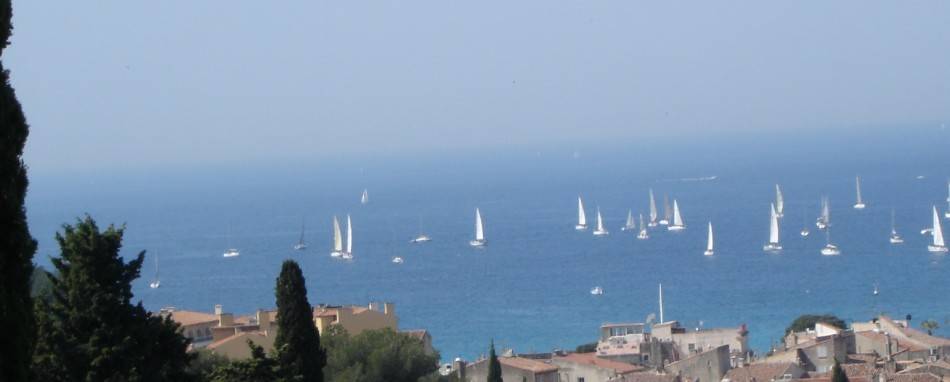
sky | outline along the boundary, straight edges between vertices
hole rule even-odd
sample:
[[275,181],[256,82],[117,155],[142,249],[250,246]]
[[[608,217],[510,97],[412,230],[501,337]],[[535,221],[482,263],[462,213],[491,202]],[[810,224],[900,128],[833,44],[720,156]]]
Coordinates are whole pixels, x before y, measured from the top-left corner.
[[703,2],[637,1],[283,1],[279,2],[202,0],[64,2],[43,0],[15,0],[13,39],[3,58],[32,128],[25,158],[32,171],[47,172],[169,166],[238,165],[259,162],[319,162],[324,159],[507,148],[565,147],[690,137],[785,134],[919,124],[936,125],[950,120],[950,1],[725,1]]

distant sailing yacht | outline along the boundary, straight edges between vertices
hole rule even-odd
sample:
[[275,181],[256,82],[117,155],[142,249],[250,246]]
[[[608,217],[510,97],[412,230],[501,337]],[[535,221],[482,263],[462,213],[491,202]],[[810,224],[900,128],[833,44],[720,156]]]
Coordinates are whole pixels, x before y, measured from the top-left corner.
[[944,216],[946,219],[950,219],[950,181],[948,181],[948,198],[947,196],[948,208],[946,212],[945,210]]
[[784,199],[779,185],[777,184],[775,185],[776,199],[775,204],[776,210],[776,214],[778,218],[782,218],[784,215]]
[[671,216],[672,218],[670,207],[669,200],[667,195],[664,195],[664,218],[658,221],[659,225],[663,225],[666,226],[670,224]]
[[628,210],[628,214],[627,219],[625,225],[620,229],[623,231],[631,231],[636,230],[637,226],[636,222],[633,217],[632,214],[632,210]]
[[227,258],[231,257],[235,257],[240,255],[240,252],[236,249],[232,247],[231,246],[231,226],[229,223],[228,229],[228,233],[227,237],[228,245],[229,249],[228,249],[223,253],[223,257]]
[[778,251],[782,250],[782,246],[780,244],[778,218],[774,204],[770,204],[770,221],[769,240],[767,244],[763,248],[764,251]]
[[609,233],[605,228],[603,222],[601,213],[599,209],[599,207],[597,207],[597,214],[596,229],[594,230],[593,235],[598,236],[604,236],[609,234]]
[[410,243],[422,243],[427,242],[432,240],[429,236],[424,233],[423,234],[422,223],[422,218],[420,215],[419,224],[419,234],[411,240],[410,239]]
[[825,229],[831,225],[830,220],[830,210],[829,201],[827,197],[823,197],[821,200],[821,214],[816,223],[817,228],[821,230]]
[[156,252],[155,261],[155,276],[152,282],[150,282],[149,286],[152,290],[153,289],[159,288],[161,284],[159,274],[159,270],[158,255]]
[[482,247],[487,243],[484,236],[483,223],[482,218],[480,214],[480,210],[476,208],[475,236],[474,240],[470,241],[469,244],[474,247]]
[[860,183],[860,178],[856,176],[856,202],[853,207],[855,209],[861,210],[865,209],[866,205],[863,201],[862,199]]
[[889,239],[890,243],[895,244],[900,244],[904,242],[904,241],[901,236],[897,233],[896,229],[895,220],[895,212],[893,208],[892,211],[892,220],[891,218],[892,227],[890,237]]
[[578,222],[575,227],[576,230],[582,231],[587,229],[587,223],[586,214],[582,200],[580,196],[578,196]]
[[[651,188],[649,191],[649,220],[648,227],[655,227],[658,225],[657,220],[658,216],[656,204],[653,191]],[[948,197],[948,202],[950,202],[950,197]],[[642,224],[641,220],[641,229],[643,229]]]
[[928,251],[936,253],[944,253],[948,252],[948,248],[945,245],[944,239],[940,222],[939,216],[937,210],[935,206],[933,206],[933,225],[932,232],[933,240],[932,244],[928,246]]
[[714,246],[713,229],[710,221],[708,224],[708,235],[707,248],[704,253],[705,256],[712,256],[714,253]]
[[353,228],[351,218],[349,214],[347,214],[347,220],[346,243],[346,249],[341,255],[341,259],[349,260],[353,259]]
[[804,238],[808,236],[809,236],[810,232],[808,228],[807,221],[807,213],[806,213],[803,208],[803,227],[801,231],[800,232],[800,236]]
[[298,241],[293,247],[293,249],[298,251],[305,250],[307,247],[304,240],[305,230],[305,222],[306,221],[302,222],[302,226],[300,236]]
[[836,256],[841,254],[840,249],[835,245],[831,243],[830,238],[830,227],[826,229],[826,246],[821,249],[820,253],[825,256]]
[[341,231],[339,222],[336,216],[333,216],[333,247],[330,254],[333,257],[340,257],[344,254],[343,247],[343,243]]
[[361,204],[365,205],[368,204],[369,200],[368,191],[367,189],[364,189],[361,196]]
[[668,231],[681,231],[686,228],[681,215],[677,202],[674,198],[673,203],[673,219],[672,223],[667,227]]
[[649,237],[647,229],[647,225],[644,224],[644,218],[642,214],[639,215],[640,225],[640,230],[637,236],[638,239],[643,240],[649,239]]

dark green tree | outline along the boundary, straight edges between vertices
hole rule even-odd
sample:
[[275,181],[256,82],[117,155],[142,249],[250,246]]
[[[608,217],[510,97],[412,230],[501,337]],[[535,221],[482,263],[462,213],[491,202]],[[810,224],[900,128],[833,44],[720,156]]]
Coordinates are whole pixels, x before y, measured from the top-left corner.
[[832,325],[842,329],[846,329],[847,325],[844,321],[834,315],[828,314],[822,315],[806,314],[798,317],[786,328],[786,334],[794,332],[801,332],[807,329],[814,329],[817,322],[819,322]]
[[920,323],[921,327],[927,331],[928,335],[933,335],[933,331],[939,329],[939,324],[936,320],[930,319],[929,319],[922,322]]
[[232,362],[223,364],[216,367],[207,380],[213,382],[267,382],[279,380],[278,365],[275,359],[267,357],[262,347],[256,345],[252,342],[248,340],[248,344],[251,348],[252,355],[250,359]]
[[834,364],[832,368],[832,375],[831,382],[850,382],[847,376],[841,367],[837,359],[836,358]]
[[[0,346],[4,353],[0,362],[0,381],[24,381],[30,379],[29,374],[30,359],[34,344],[34,332],[30,280],[33,270],[32,259],[36,249],[36,243],[30,235],[27,224],[24,203],[28,184],[26,168],[22,160],[23,149],[28,135],[28,127],[23,111],[9,80],[9,73],[0,60],[0,329]],[[12,5],[10,0],[0,0],[0,58],[12,33]]]
[[426,352],[423,342],[406,334],[396,332],[391,329],[370,330],[364,331],[352,337],[341,326],[335,325],[327,329],[321,336],[321,341],[328,354],[327,364],[324,370],[326,380],[336,382],[370,382],[375,381],[416,382],[423,378],[436,378],[431,375],[437,371],[439,356],[436,352]]
[[281,271],[276,283],[276,296],[278,329],[274,344],[281,375],[290,380],[323,382],[322,370],[326,362],[326,357],[320,345],[320,337],[314,322],[312,308],[307,298],[307,292],[304,278],[298,264],[292,260],[288,260],[283,263]]
[[597,351],[597,347],[598,343],[596,342],[592,342],[594,343],[589,343],[580,345],[576,347],[575,352],[578,353],[592,353]]
[[492,339],[490,346],[488,364],[487,382],[503,382],[501,366],[496,354],[494,344]]
[[124,228],[109,227],[101,232],[91,217],[87,216],[72,226],[64,225],[62,234],[57,233],[56,238],[61,248],[61,257],[51,259],[57,273],[50,275],[52,295],[49,301],[39,299],[37,306],[38,341],[33,359],[34,379],[48,381],[148,381],[191,380],[186,371],[192,358],[186,351],[190,342],[180,334],[178,325],[168,317],[153,315],[145,310],[141,304],[132,305],[131,282],[138,277],[144,256],[144,250],[127,264],[119,255]]

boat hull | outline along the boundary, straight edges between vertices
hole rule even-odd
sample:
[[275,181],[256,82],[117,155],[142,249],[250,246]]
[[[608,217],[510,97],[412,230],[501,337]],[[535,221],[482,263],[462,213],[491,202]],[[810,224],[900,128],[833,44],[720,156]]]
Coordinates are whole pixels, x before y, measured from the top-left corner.
[[945,246],[928,245],[928,250],[929,252],[938,253],[944,253],[948,252],[948,248]]
[[862,203],[858,203],[854,205],[853,208],[857,210],[862,210],[866,208],[866,204]]
[[890,243],[893,244],[900,244],[904,243],[904,241],[901,237],[897,236],[891,236],[889,239]]
[[646,232],[642,232],[638,234],[637,239],[644,240],[649,239],[649,236]]
[[800,236],[805,237],[809,236],[810,232],[807,230],[803,230],[800,232]]
[[714,251],[712,250],[707,250],[704,252],[704,256],[710,256],[714,255]]
[[595,230],[593,233],[594,236],[605,236],[609,234],[609,232],[605,230]]
[[579,224],[575,226],[575,230],[582,231],[587,230],[587,225],[583,225]]
[[686,227],[683,225],[669,225],[666,230],[676,232],[680,231],[685,230]]
[[486,245],[486,242],[482,240],[473,240],[469,242],[469,244],[470,246],[478,248],[483,247]]
[[773,252],[780,251],[782,250],[782,246],[776,243],[770,243],[763,246],[763,250],[769,252]]
[[841,254],[840,250],[836,247],[829,247],[825,246],[827,247],[822,248],[820,252],[823,256],[836,256]]

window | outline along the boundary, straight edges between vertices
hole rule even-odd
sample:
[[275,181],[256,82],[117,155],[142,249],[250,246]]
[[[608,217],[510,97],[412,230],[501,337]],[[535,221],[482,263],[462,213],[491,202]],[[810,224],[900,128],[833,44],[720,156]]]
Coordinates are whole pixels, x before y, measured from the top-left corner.
[[688,351],[691,353],[695,351],[696,350],[695,345],[694,343],[689,343],[688,346]]
[[585,378],[581,377],[578,377],[577,380],[577,382],[585,382]]

